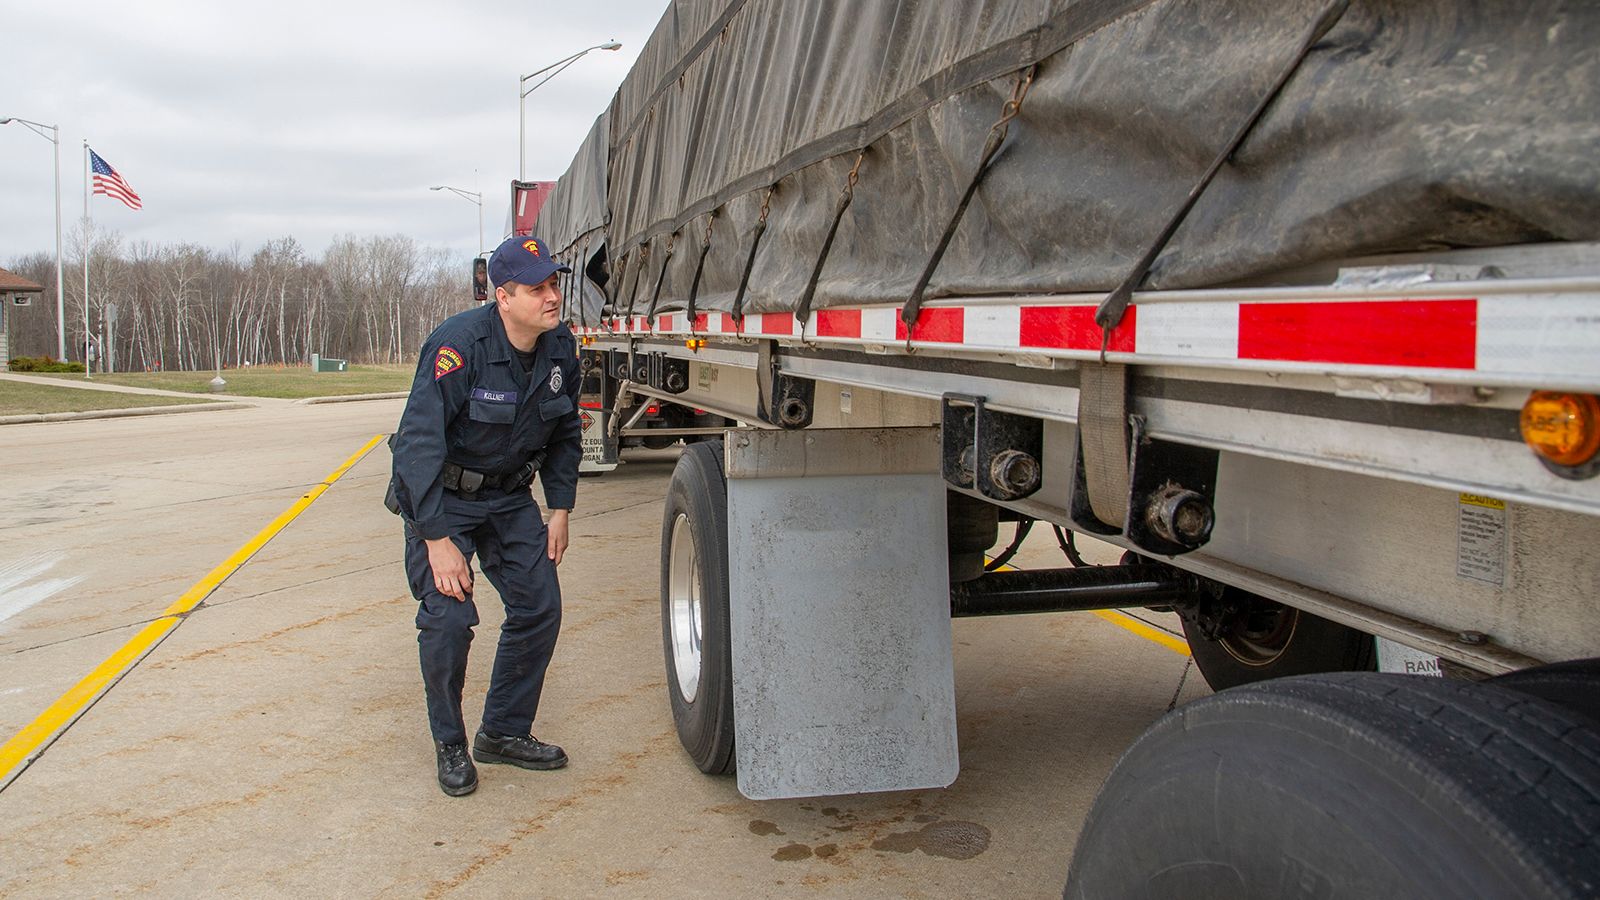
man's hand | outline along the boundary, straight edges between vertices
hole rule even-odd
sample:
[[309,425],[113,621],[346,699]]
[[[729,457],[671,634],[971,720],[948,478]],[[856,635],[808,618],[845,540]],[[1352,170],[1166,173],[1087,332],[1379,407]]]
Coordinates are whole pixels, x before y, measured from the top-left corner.
[[547,524],[547,557],[559,566],[569,543],[569,510],[561,509],[554,509],[549,511],[549,518]]
[[435,586],[439,592],[463,603],[472,589],[472,574],[463,554],[449,537],[425,541]]

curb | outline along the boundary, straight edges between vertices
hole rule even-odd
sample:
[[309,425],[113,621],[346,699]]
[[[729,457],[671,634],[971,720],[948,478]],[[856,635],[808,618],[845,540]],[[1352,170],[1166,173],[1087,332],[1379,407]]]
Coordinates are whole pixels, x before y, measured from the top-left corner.
[[305,398],[293,401],[296,405],[305,405],[376,400],[402,399],[409,396],[409,391],[346,395]]
[[[235,401],[221,401],[209,403],[53,413],[0,416],[0,426],[14,424],[26,424],[156,415],[255,408],[261,408],[260,404]],[[305,398],[286,402],[295,405],[306,405],[377,400],[403,399],[409,396],[409,392],[398,392],[363,394]]]
[[82,411],[40,414],[25,414],[0,416],[0,425],[71,421],[105,418],[117,418],[253,408],[251,404],[235,402],[212,403]]

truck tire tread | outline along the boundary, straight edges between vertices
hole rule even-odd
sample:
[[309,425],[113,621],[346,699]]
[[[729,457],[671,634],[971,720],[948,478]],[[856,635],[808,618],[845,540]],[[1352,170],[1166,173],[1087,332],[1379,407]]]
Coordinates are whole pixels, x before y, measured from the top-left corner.
[[1143,896],[1172,871],[1190,872],[1186,896],[1270,897],[1284,895],[1283,867],[1304,864],[1295,874],[1308,896],[1420,896],[1440,890],[1443,877],[1465,896],[1551,898],[1593,897],[1600,889],[1600,734],[1587,718],[1533,696],[1495,685],[1371,673],[1327,673],[1242,686],[1187,705],[1162,718],[1125,753],[1103,787],[1078,842],[1065,897]]

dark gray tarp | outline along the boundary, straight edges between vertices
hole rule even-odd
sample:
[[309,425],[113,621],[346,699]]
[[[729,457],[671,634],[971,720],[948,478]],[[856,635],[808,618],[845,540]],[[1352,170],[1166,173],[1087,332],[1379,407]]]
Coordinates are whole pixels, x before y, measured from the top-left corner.
[[560,177],[555,188],[540,211],[536,233],[554,248],[569,248],[604,228],[607,221],[607,171],[609,128],[609,114],[601,114],[594,123],[567,172]]
[[[691,0],[671,5],[594,133],[607,133],[604,157],[586,144],[540,219],[540,232],[569,255],[596,244],[589,201],[562,197],[603,182],[611,300],[619,310],[683,309],[700,262],[708,215],[715,215],[695,304],[700,311],[732,308],[761,206],[772,187],[768,224],[749,280],[745,311],[794,310],[817,262],[840,195],[862,149],[859,180],[822,271],[813,308],[906,300],[977,165],[986,137],[1029,63],[1040,63],[1018,116],[933,277],[927,296],[1105,291],[1120,281],[1289,59],[1325,0],[1080,0],[959,2],[786,0]],[[1201,200],[1151,272],[1147,287],[1176,288],[1225,283],[1335,258],[1379,252],[1600,239],[1600,5],[1589,1],[1354,0]]]

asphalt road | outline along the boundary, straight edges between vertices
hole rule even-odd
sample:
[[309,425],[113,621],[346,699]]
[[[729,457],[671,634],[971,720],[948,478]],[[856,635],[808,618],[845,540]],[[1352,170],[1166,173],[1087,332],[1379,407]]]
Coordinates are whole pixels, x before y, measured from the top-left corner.
[[[565,619],[535,733],[568,748],[573,764],[555,773],[482,766],[478,793],[452,800],[435,787],[398,522],[380,507],[390,459],[379,442],[236,570],[0,793],[0,896],[122,895],[545,896],[1058,897],[1074,840],[1097,786],[1124,747],[1167,708],[1207,692],[1182,653],[1092,613],[956,621],[954,628],[962,776],[949,789],[762,803],[742,799],[731,779],[700,776],[679,749],[666,702],[656,585],[662,496],[676,452],[635,452],[617,472],[581,483],[570,554],[562,567]],[[24,731],[59,698],[399,418],[400,402],[391,400],[0,427],[0,489],[7,515],[0,525],[0,741]],[[501,614],[492,587],[480,579],[480,626],[467,687],[468,724],[476,722]],[[1039,529],[1017,564],[1055,566],[1060,558],[1046,529]]]

